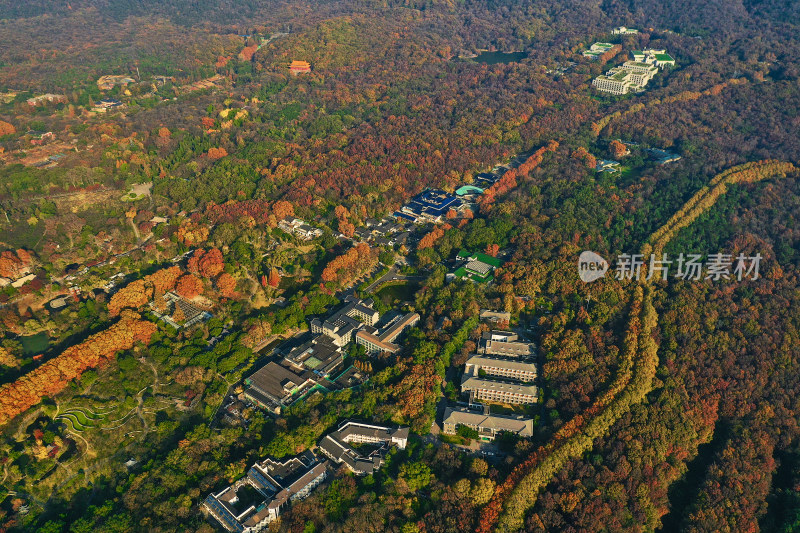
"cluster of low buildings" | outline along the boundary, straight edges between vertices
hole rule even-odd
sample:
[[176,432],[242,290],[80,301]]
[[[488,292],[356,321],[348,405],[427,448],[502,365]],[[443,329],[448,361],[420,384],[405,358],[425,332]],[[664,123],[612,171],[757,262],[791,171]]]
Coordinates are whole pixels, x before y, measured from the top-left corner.
[[125,105],[120,100],[112,98],[107,98],[102,100],[101,100],[94,104],[92,111],[96,113],[106,113],[110,111],[122,108]]
[[662,69],[668,66],[675,66],[675,60],[664,50],[648,49],[640,51],[635,51],[631,53],[633,59],[611,69],[605,74],[594,79],[592,84],[597,90],[616,95],[623,95],[632,92],[641,92],[653,77]]
[[391,220],[383,219],[379,220],[375,219],[367,219],[364,226],[355,229],[354,237],[363,242],[367,242],[379,246],[385,246],[406,245],[411,239],[412,233],[415,229],[414,225],[410,222],[401,219]]
[[303,220],[298,218],[287,218],[282,220],[278,223],[278,227],[284,231],[299,238],[299,239],[307,241],[322,236],[323,232],[321,229],[313,227],[308,224]]
[[368,354],[395,353],[402,347],[397,343],[404,331],[418,323],[420,317],[417,313],[399,314],[382,318],[371,299],[362,300],[353,296],[346,296],[344,306],[326,318],[315,318],[310,321],[310,332],[290,343],[280,362],[272,361],[245,379],[244,398],[275,414],[316,391],[328,391],[351,387],[364,377],[353,367],[343,370],[344,348],[352,342],[363,346]]
[[135,83],[135,80],[131,77],[124,75],[105,75],[98,78],[97,83],[96,81],[99,90],[104,91],[110,90],[117,86],[121,86],[124,87],[131,83]]
[[393,445],[403,450],[406,446],[409,432],[407,427],[389,427],[351,421],[346,421],[335,431],[323,437],[318,446],[319,455],[310,450],[280,462],[269,458],[256,462],[244,477],[219,492],[209,494],[203,504],[204,510],[218,521],[227,531],[239,533],[257,533],[266,529],[295,501],[304,499],[327,478],[334,465],[344,465],[357,475],[374,474],[384,463],[385,455]]
[[153,301],[149,303],[150,310],[155,316],[167,323],[176,329],[187,328],[191,327],[196,324],[209,320],[213,315],[190,301],[171,291],[164,293],[160,302]]
[[612,174],[618,172],[620,168],[621,163],[617,161],[612,160],[598,159],[594,170],[599,173],[607,173]]
[[680,155],[676,153],[661,149],[654,148],[650,148],[645,150],[649,157],[656,162],[661,165],[663,165],[677,161],[681,159]]
[[416,224],[429,223],[440,223],[445,220],[450,210],[457,211],[463,207],[461,200],[457,196],[438,189],[428,189],[413,197],[410,201],[399,210],[394,213],[394,217],[399,220],[405,220]]
[[52,104],[67,103],[68,99],[66,95],[60,94],[47,93],[42,95],[37,96],[27,99],[28,105],[35,107],[48,104]]

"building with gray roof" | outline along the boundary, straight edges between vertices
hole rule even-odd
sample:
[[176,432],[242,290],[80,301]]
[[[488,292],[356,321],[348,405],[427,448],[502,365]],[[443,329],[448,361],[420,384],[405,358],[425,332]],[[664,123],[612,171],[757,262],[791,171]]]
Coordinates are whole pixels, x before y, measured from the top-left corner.
[[509,432],[519,436],[527,438],[533,436],[533,419],[519,415],[504,415],[490,414],[487,406],[482,413],[463,408],[453,408],[447,407],[444,414],[443,425],[443,433],[453,435],[457,433],[458,426],[465,426],[477,431],[480,440],[488,442],[493,440],[500,432]]
[[[319,443],[319,450],[337,464],[344,464],[353,472],[360,475],[372,474],[383,465],[385,456],[390,446],[394,445],[401,449],[406,448],[409,432],[408,427],[389,427],[350,421],[346,421],[337,430],[325,436]],[[355,448],[350,444],[365,445],[375,445],[368,454]]]
[[264,530],[294,501],[304,498],[327,477],[327,461],[320,462],[312,453],[308,452],[284,461],[276,461],[268,458],[254,464],[244,477],[217,493],[209,494],[202,507],[217,520],[227,531],[241,533],[256,533]]

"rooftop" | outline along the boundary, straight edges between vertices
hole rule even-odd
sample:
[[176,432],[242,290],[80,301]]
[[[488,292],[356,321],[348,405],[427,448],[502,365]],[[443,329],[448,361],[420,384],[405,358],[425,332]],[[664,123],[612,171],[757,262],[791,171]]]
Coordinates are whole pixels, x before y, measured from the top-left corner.
[[[397,445],[401,450],[405,448],[410,430],[406,427],[388,427],[357,422],[346,421],[337,430],[326,435],[319,443],[320,450],[338,464],[344,463],[354,472],[358,474],[371,474],[382,466],[385,454],[390,445]],[[357,450],[348,444],[352,442],[374,444],[379,446],[368,453]]]
[[466,409],[446,407],[443,422],[444,424],[463,425],[480,428],[478,430],[489,430],[494,433],[501,431],[508,431],[516,434],[522,437],[531,437],[533,434],[533,419],[521,416],[505,415],[497,415],[478,413]]
[[538,386],[515,383],[504,381],[490,380],[474,377],[468,377],[461,383],[462,391],[467,391],[475,389],[482,389],[513,394],[518,394],[534,396],[538,396]]
[[308,377],[301,376],[282,366],[274,362],[269,363],[248,377],[244,382],[250,387],[274,401],[281,402],[289,397],[310,381]]
[[465,365],[469,366],[502,368],[510,370],[530,371],[535,372],[537,371],[537,367],[535,363],[521,361],[489,357],[483,355],[475,354],[470,357],[466,362]]

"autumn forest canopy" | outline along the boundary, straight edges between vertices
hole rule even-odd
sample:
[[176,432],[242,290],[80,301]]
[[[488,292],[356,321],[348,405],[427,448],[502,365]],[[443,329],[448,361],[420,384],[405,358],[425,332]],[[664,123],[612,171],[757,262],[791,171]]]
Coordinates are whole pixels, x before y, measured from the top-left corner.
[[[238,486],[234,512],[260,508],[264,495],[244,481],[256,461],[314,457],[323,464],[319,442],[348,419],[409,430],[408,446],[385,446],[368,476],[328,459],[323,480],[264,525],[264,531],[434,533],[582,531],[644,532],[800,531],[800,3],[777,0],[590,1],[586,0],[209,0],[0,0],[0,533],[222,531],[211,497]],[[686,255],[730,257],[728,276],[675,276]],[[357,299],[361,306],[338,324],[357,324],[362,340],[324,338],[319,325]],[[489,416],[523,425],[497,432],[444,419],[470,403],[472,419]],[[606,276],[587,284],[578,277],[578,256],[587,249],[609,260]],[[482,397],[466,383],[503,381],[536,397]],[[530,355],[491,354],[486,340],[515,335]],[[642,280],[617,275],[617,257],[642,254]],[[760,258],[757,276],[736,277],[735,258]],[[670,276],[647,278],[651,255],[670,264]],[[259,380],[278,380],[271,397],[251,392]],[[515,370],[499,376],[484,359]],[[366,326],[365,305],[381,318]],[[397,336],[382,338],[409,318]]]

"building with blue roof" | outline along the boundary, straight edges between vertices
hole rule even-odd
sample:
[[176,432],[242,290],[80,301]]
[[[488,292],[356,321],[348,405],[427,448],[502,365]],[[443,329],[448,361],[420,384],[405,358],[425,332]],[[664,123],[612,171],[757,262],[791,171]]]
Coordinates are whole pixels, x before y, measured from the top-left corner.
[[400,211],[395,213],[396,217],[417,223],[432,222],[436,223],[441,222],[450,209],[457,209],[461,207],[462,203],[460,199],[454,195],[438,189],[428,189],[411,198],[413,199],[400,209]]

